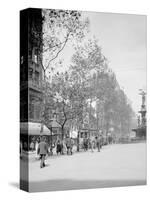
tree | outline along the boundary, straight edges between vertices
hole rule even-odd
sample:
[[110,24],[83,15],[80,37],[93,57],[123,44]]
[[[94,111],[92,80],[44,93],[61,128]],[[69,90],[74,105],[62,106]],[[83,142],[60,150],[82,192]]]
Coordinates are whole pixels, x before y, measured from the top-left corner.
[[77,72],[78,70],[78,76],[80,76],[81,80],[83,80],[89,77],[95,72],[100,71],[104,71],[107,67],[107,61],[106,57],[102,54],[101,48],[98,43],[98,40],[94,39],[89,39],[87,42],[82,45],[77,45],[79,46],[75,47],[75,51],[76,51],[72,57],[72,60],[73,64],[71,67],[72,70]]
[[51,66],[51,63],[58,58],[59,55],[63,50],[69,41],[73,41],[74,39],[78,41],[81,41],[85,35],[85,34],[88,29],[89,21],[87,18],[83,19],[81,15],[81,12],[77,11],[61,10],[43,9],[42,12],[43,21],[43,25],[42,34],[40,28],[41,24],[36,26],[32,27],[31,38],[31,40],[36,42],[37,45],[38,43],[38,55],[43,71],[45,77],[46,75],[46,71],[49,69],[53,71],[55,66]]
[[103,54],[97,40],[95,39],[90,39],[84,44],[76,47],[75,49],[75,53],[72,58],[73,63],[70,67],[71,72],[73,80],[79,84],[84,88],[84,94],[85,102],[88,104],[85,104],[85,109],[83,109],[89,113],[89,128],[91,123],[91,121],[94,117],[92,113],[92,105],[93,101],[96,101],[97,97],[97,93],[98,87],[96,87],[97,83],[96,74],[100,74],[105,72],[107,69],[107,60]]
[[[88,19],[83,19],[81,15],[81,12],[77,11],[59,10],[53,10],[43,9],[42,12],[43,21],[41,25],[41,22],[37,23],[32,26],[30,41],[32,45],[36,44],[37,51],[36,52],[38,60],[43,71],[43,79],[42,84],[43,96],[43,100],[41,104],[42,122],[47,121],[46,116],[48,116],[47,111],[48,113],[47,106],[47,101],[48,97],[47,96],[47,92],[50,88],[48,84],[48,71],[51,72],[54,70],[54,63],[69,41],[72,42],[73,40],[80,41],[82,40],[84,36],[86,31],[88,30],[88,26],[89,22]],[[41,27],[42,25],[42,30],[41,32]]]
[[54,96],[53,97],[55,101],[54,106],[57,111],[58,116],[57,118],[57,122],[60,124],[62,133],[62,140],[64,137],[64,129],[66,125],[66,124],[73,123],[74,120],[76,120],[82,116],[83,108],[83,98],[84,100],[83,94],[82,94],[80,85],[78,85],[72,82],[72,80],[67,72],[64,72],[66,73],[56,74],[52,82],[52,89],[54,92]]
[[[127,97],[122,89],[120,89],[118,82],[117,82],[115,74],[110,70],[105,73],[98,73],[96,77],[95,85],[96,89],[96,94],[98,102],[103,102],[103,107],[100,107],[100,110],[97,112],[103,115],[103,125],[100,125],[107,131],[105,132],[109,132],[109,130],[113,125],[114,130],[116,133],[121,131],[123,135],[124,134],[128,134],[131,126],[133,111]],[[99,106],[96,108],[99,109]]]
[[[122,133],[125,134],[130,128],[130,122],[132,114],[132,110],[131,107],[127,101],[127,98],[120,88],[115,75],[112,70],[108,67],[107,63],[107,59],[103,55],[101,49],[96,40],[89,40],[88,43],[83,46],[76,47],[76,51],[72,58],[73,62],[71,69],[74,79],[77,83],[84,84],[85,88],[84,93],[86,97],[86,101],[90,103],[87,104],[87,109],[89,114],[89,118],[92,119],[96,116],[97,122],[97,129],[104,129],[107,133],[111,127],[111,126],[115,127],[115,131],[121,124],[122,128]],[[92,111],[92,106],[90,105],[95,101],[97,105],[95,108],[95,115]]]

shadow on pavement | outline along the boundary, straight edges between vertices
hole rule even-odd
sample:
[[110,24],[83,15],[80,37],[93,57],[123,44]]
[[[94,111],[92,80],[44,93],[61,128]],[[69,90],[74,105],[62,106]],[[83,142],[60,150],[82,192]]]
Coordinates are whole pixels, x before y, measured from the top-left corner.
[[12,182],[8,184],[15,188],[19,188],[18,189],[20,188],[19,183],[20,182]]
[[32,192],[36,192],[55,191],[67,190],[82,189],[92,189],[97,188],[112,187],[116,187],[131,186],[146,185],[146,180],[120,180],[122,181],[116,180],[85,180],[87,181],[79,180],[60,179],[56,180],[51,180],[36,182],[30,182],[29,185],[29,191]]

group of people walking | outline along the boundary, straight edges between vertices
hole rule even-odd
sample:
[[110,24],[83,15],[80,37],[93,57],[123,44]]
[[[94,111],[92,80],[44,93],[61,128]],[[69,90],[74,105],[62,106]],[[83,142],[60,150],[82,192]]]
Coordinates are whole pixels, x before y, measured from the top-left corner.
[[[67,137],[64,143],[64,141],[59,141],[61,140],[56,141],[56,151],[57,155],[60,154],[64,154],[64,147],[66,147],[67,151],[67,155],[70,155],[68,154],[72,155],[73,153],[72,148],[73,150],[74,140],[71,138]],[[45,167],[45,159],[47,154],[49,154],[49,147],[44,136],[42,136],[37,148],[37,155],[40,155],[40,157],[39,157],[41,161],[40,163],[40,167],[42,168]]]
[[[56,147],[56,151],[57,155],[60,154],[64,154],[64,149],[66,149],[67,156],[68,155],[72,155],[73,153],[74,140],[68,136],[65,140],[61,141],[62,140],[57,140],[55,145]],[[41,168],[45,167],[45,159],[47,154],[49,154],[49,146],[46,141],[46,138],[43,136],[42,136],[38,144],[37,146],[36,144],[36,152],[39,157],[40,161],[40,166]],[[94,152],[94,149],[97,149],[99,153],[102,146],[102,138],[100,135],[92,138],[84,138],[83,141],[83,147],[84,151],[88,151],[86,150],[91,149],[91,152]]]
[[94,152],[94,149],[97,148],[99,153],[102,146],[103,142],[102,136],[98,135],[100,136],[85,138],[83,140],[83,147],[84,151],[88,151],[86,150],[91,149],[91,152]]
[[64,149],[67,149],[67,153],[68,155],[71,154],[71,156],[73,152],[72,151],[74,143],[74,140],[71,138],[68,137],[64,140],[66,141],[62,140],[64,141],[57,140],[59,141],[56,141],[56,146],[55,144],[56,148],[56,151],[57,155],[60,154],[64,154]]

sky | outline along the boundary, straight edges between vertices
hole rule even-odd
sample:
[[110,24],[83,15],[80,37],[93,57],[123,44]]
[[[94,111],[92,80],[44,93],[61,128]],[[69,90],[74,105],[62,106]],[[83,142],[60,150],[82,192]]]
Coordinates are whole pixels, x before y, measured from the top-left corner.
[[[136,113],[139,111],[141,104],[141,97],[139,94],[139,89],[144,89],[146,92],[146,66],[147,68],[146,47],[147,42],[146,39],[146,16],[142,15],[116,14],[110,13],[88,12],[83,12],[82,14],[83,18],[88,16],[90,23],[90,31],[86,37],[91,37],[95,36],[98,40],[102,50],[103,55],[108,59],[109,63],[109,67],[115,72],[117,80],[121,88],[123,89],[130,100],[133,109]],[[64,60],[64,63],[69,63],[70,58],[73,53],[73,49],[70,43],[64,50],[62,55],[61,55]]]
[[114,14],[110,13],[106,13],[86,12],[84,16],[88,16],[90,21],[90,25],[91,35],[94,34],[99,41],[100,46],[101,45],[103,53],[109,61],[109,66],[115,73],[118,81],[120,85],[124,90],[131,102],[133,108],[135,112],[139,111],[141,103],[141,98],[139,94],[139,89],[143,89],[146,90],[146,69],[147,65],[146,52],[146,16],[142,15]]

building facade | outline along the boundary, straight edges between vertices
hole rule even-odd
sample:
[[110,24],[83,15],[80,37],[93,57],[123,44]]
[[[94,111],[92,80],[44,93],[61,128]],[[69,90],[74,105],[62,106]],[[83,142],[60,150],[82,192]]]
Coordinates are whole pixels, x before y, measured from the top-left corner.
[[21,140],[25,144],[26,150],[30,150],[30,143],[34,138],[36,139],[40,135],[42,129],[42,134],[49,135],[49,129],[44,125],[43,127],[41,126],[42,114],[43,91],[42,84],[43,79],[42,58],[42,19],[42,9],[28,9],[21,11],[20,16],[20,124]]

